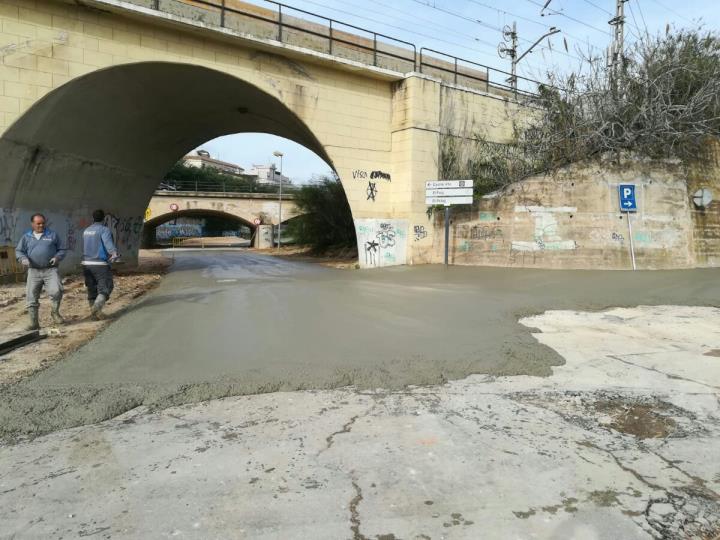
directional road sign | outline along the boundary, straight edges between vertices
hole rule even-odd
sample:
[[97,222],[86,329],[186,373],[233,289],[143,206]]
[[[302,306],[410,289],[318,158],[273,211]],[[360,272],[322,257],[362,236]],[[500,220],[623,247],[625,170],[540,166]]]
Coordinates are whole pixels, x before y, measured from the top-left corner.
[[436,180],[436,181],[426,181],[426,205],[443,205],[447,206],[461,204],[472,204],[473,200],[473,180]]
[[462,204],[473,204],[473,196],[461,197],[440,197],[426,196],[426,205],[444,205],[446,206]]
[[473,188],[473,180],[438,180],[436,181],[426,181],[426,190],[430,189],[449,188]]
[[465,197],[473,195],[473,188],[472,187],[468,188],[456,188],[426,189],[426,197],[452,197],[463,196]]
[[626,212],[632,212],[637,211],[637,204],[635,194],[635,185],[629,184],[620,184],[618,187],[619,191],[620,203],[620,210]]

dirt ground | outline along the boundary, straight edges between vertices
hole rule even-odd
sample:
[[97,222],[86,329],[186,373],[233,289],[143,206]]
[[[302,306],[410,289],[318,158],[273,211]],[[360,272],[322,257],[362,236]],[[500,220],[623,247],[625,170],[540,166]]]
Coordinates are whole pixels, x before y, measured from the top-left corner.
[[313,263],[328,267],[342,269],[358,269],[357,248],[339,248],[331,249],[319,254],[312,251],[311,246],[302,246],[292,245],[290,246],[284,246],[279,249],[275,248],[258,250],[253,250],[261,254],[281,257],[291,261]]
[[[128,270],[119,265],[115,267],[115,289],[105,309],[107,317],[104,321],[94,321],[89,318],[89,310],[82,274],[66,275],[63,279],[65,291],[60,311],[67,323],[60,326],[53,324],[50,318],[50,301],[44,294],[41,300],[40,315],[41,333],[43,339],[0,356],[0,384],[12,383],[52,364],[92,339],[141,296],[157,286],[172,261],[156,250],[141,250],[140,263],[136,269]],[[27,312],[25,306],[25,283],[0,285],[0,335],[22,330],[27,322]]]

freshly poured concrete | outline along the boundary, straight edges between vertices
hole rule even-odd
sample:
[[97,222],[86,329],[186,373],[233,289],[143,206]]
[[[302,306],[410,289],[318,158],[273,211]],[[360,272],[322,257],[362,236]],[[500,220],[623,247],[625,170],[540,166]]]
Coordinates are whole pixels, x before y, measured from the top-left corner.
[[669,272],[567,272],[484,268],[402,267],[370,271],[338,271],[244,252],[179,252],[173,269],[159,289],[76,354],[24,383],[0,389],[0,428],[4,435],[36,434],[106,419],[140,405],[160,407],[232,395],[261,393],[280,390],[325,389],[354,385],[361,389],[398,389],[408,385],[435,384],[477,373],[497,375],[550,375],[552,366],[562,364],[560,355],[535,340],[529,329],[518,324],[519,317],[552,309],[600,309],[610,306],[650,304],[714,305],[720,297],[720,270]]
[[[23,538],[94,538],[409,539],[505,539],[600,540],[717,538],[720,526],[720,310],[716,308],[654,306],[594,312],[555,311],[522,320],[523,324],[541,331],[532,336],[557,351],[566,362],[547,377],[520,376],[494,377],[477,375],[441,385],[395,391],[358,391],[351,389],[287,392],[228,398],[152,412],[142,407],[100,424],[61,431],[34,440],[0,448],[0,514],[3,536]],[[635,434],[633,416],[642,412],[646,421]],[[654,423],[665,427],[663,434],[645,428]]]

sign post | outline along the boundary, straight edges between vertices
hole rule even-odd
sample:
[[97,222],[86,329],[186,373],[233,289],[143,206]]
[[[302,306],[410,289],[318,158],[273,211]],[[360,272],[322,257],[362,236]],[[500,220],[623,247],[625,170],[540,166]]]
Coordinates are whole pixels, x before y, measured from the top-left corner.
[[445,226],[444,237],[445,241],[444,252],[444,263],[447,267],[449,258],[449,238],[450,208],[452,205],[467,204],[472,204],[473,200],[473,180],[436,180],[436,181],[426,181],[426,205],[441,205],[445,206]]
[[636,270],[636,262],[634,250],[634,244],[631,221],[631,217],[632,213],[637,211],[637,203],[635,193],[636,186],[633,184],[619,184],[618,187],[620,210],[626,214],[628,225],[632,266],[633,270]]

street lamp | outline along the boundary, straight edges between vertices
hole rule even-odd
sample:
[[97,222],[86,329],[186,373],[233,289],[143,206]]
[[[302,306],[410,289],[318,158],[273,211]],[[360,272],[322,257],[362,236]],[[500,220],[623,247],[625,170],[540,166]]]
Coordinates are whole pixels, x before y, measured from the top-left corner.
[[279,190],[279,209],[278,232],[278,244],[277,246],[279,250],[281,246],[281,234],[282,212],[282,182],[283,160],[283,153],[279,151],[274,151],[273,155],[280,158],[280,167]]

